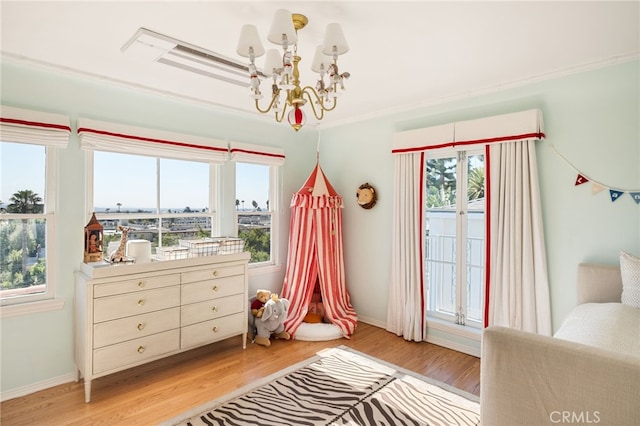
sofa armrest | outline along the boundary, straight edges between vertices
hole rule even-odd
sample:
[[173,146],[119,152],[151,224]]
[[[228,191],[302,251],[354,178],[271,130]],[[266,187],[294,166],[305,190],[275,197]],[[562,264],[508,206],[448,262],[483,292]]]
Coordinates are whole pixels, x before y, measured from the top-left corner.
[[621,302],[622,286],[622,281],[620,267],[615,265],[608,265],[581,263],[578,265],[577,278],[577,304],[590,303],[596,303]]
[[599,423],[609,425],[637,424],[640,417],[640,358],[554,338],[497,326],[492,326],[483,331],[481,367],[481,424],[494,426],[509,425],[551,425],[562,423],[563,417],[570,416],[572,424]]

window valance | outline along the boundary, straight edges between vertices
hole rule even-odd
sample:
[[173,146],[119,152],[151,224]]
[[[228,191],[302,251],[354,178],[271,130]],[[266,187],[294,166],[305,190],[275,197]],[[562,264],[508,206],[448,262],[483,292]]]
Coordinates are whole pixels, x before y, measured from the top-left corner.
[[284,150],[276,148],[265,146],[245,144],[231,141],[230,146],[231,159],[232,161],[273,165],[278,166],[284,164],[285,158]]
[[115,152],[138,155],[154,156],[167,158],[217,163],[222,163],[228,160],[228,144],[224,141],[202,137],[133,126],[93,120],[85,118],[79,118],[77,131],[80,138],[81,148],[85,149]]
[[70,122],[69,118],[62,115],[7,106],[0,106],[0,139],[5,142],[28,143],[54,147],[59,148],[66,148],[68,144],[71,131]]
[[392,148],[393,154],[397,154],[455,147],[464,147],[517,140],[536,139],[541,139],[545,137],[543,126],[542,112],[537,109],[478,119],[451,123],[443,125],[394,133]]

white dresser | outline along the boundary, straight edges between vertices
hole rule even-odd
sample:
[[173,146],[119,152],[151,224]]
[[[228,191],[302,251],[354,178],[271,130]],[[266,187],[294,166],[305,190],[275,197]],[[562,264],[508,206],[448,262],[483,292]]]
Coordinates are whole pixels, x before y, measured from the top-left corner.
[[84,263],[76,274],[75,309],[75,355],[78,372],[84,378],[86,403],[91,399],[91,380],[119,371],[237,335],[242,335],[242,346],[246,348],[248,308],[248,268],[249,252],[235,254],[197,257],[188,259],[161,261],[151,263],[110,266],[94,266]]

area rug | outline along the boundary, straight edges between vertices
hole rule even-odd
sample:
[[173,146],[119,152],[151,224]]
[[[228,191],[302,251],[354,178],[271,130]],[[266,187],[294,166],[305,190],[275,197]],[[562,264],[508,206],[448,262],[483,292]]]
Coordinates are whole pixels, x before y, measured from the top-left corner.
[[251,385],[162,423],[162,426],[233,425],[276,425],[280,426],[329,425],[479,425],[479,406],[478,397],[353,350],[345,346],[322,350],[311,358]]

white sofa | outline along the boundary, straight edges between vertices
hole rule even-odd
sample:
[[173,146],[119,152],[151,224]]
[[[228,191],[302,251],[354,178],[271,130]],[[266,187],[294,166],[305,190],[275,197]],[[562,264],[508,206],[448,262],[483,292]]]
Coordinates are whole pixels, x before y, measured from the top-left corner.
[[481,425],[486,426],[543,425],[571,424],[627,426],[640,424],[640,309],[621,303],[622,281],[619,266],[580,264],[578,268],[577,306],[567,317],[553,338],[502,327],[488,327],[483,334],[481,368]]

